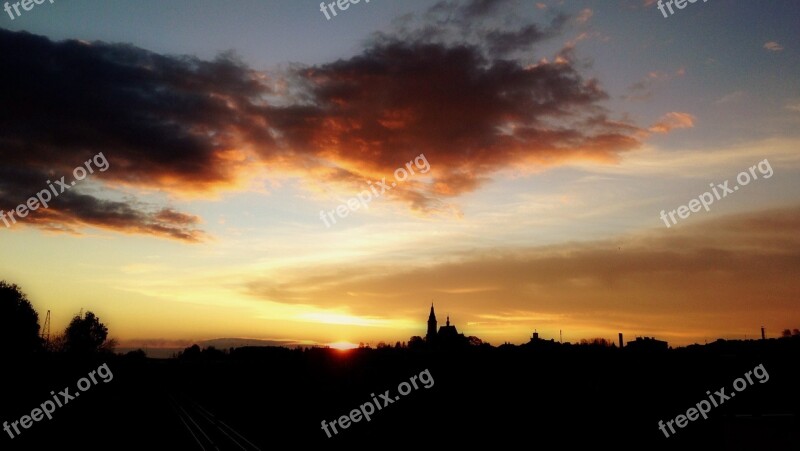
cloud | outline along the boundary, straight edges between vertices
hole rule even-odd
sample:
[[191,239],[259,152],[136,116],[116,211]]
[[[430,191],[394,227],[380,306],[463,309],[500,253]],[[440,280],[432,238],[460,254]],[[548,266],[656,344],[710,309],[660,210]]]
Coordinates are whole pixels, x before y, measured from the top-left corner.
[[576,17],[576,21],[581,24],[585,24],[586,23],[590,20],[593,15],[593,11],[588,8],[584,8],[586,9],[581,10],[579,14]]
[[462,12],[464,17],[472,19],[489,15],[496,12],[502,8],[507,7],[511,2],[511,0],[468,0],[463,6],[458,8]]
[[627,100],[651,100],[655,89],[658,85],[666,83],[675,78],[684,76],[686,72],[682,66],[673,73],[667,73],[659,71],[652,71],[640,80],[634,83],[627,88],[628,94],[621,96]]
[[[268,169],[273,176],[302,178],[310,190],[359,192],[368,180],[379,180],[423,152],[433,169],[386,195],[420,214],[455,211],[449,200],[480,188],[504,168],[545,168],[573,161],[617,161],[620,154],[638,148],[646,132],[627,120],[614,119],[601,104],[609,98],[598,80],[583,76],[570,45],[549,58],[530,59],[534,45],[560,34],[570,21],[566,15],[551,13],[547,24],[522,23],[514,1],[476,1],[441,2],[420,15],[400,19],[390,31],[375,34],[355,57],[313,66],[296,66],[268,75],[251,69],[229,52],[210,62],[187,56],[164,56],[128,45],[75,41],[54,42],[42,37],[0,30],[0,50],[9,66],[0,73],[0,83],[8,87],[0,111],[0,160],[5,176],[0,181],[0,203],[9,210],[43,188],[46,179],[67,173],[102,150],[111,163],[111,169],[73,189],[25,220],[28,225],[77,233],[86,226],[195,242],[205,240],[201,218],[165,203],[140,202],[136,195],[155,192],[170,201],[248,189],[250,182]],[[661,125],[659,130],[688,126],[680,115]]]
[[[178,212],[165,207],[155,207],[132,201],[102,199],[92,194],[82,194],[80,186],[63,192],[49,202],[50,208],[45,209],[38,205],[38,211],[32,211],[24,218],[5,219],[14,227],[23,224],[40,227],[48,231],[78,233],[81,227],[89,226],[129,233],[142,234],[191,242],[203,241],[206,237],[204,233],[196,228],[200,221],[198,217]],[[56,180],[60,178],[36,169],[22,170],[6,166],[0,168],[0,203],[5,206],[5,212],[12,210],[16,205],[24,203],[41,191],[47,191],[49,186],[46,182],[52,179]]]
[[300,74],[308,84],[316,105],[302,108],[292,114],[276,115],[286,146],[309,155],[325,156],[341,163],[349,170],[330,174],[345,181],[361,174],[381,174],[423,152],[432,164],[433,185],[416,187],[419,194],[456,195],[475,189],[489,174],[513,163],[547,163],[579,158],[613,159],[617,153],[635,148],[638,144],[629,127],[609,120],[597,103],[607,97],[595,80],[584,80],[569,63],[543,63],[526,67],[510,61],[488,61],[475,48],[394,42],[382,44],[355,58],[308,69]]
[[[411,14],[394,21],[394,27],[386,32],[378,32],[374,34],[374,41],[379,43],[384,40],[391,42],[396,41],[436,44],[450,47],[465,45],[475,48],[485,57],[492,58],[511,55],[520,56],[524,52],[532,50],[534,45],[560,35],[571,18],[563,13],[549,13],[550,21],[545,25],[523,21],[520,3],[507,0],[473,0],[468,2],[448,1],[439,2],[420,15]],[[586,9],[575,17],[577,23],[591,16],[591,10]]]
[[[461,323],[476,323],[465,332],[479,336],[519,329],[524,334],[546,321],[551,330],[566,329],[648,331],[683,341],[732,334],[752,327],[751,317],[776,328],[800,321],[795,302],[800,283],[791,277],[800,261],[800,239],[795,232],[800,225],[800,206],[717,218],[667,230],[663,227],[614,239],[534,248],[494,249],[489,253],[478,251],[449,256],[447,260],[410,268],[374,266],[323,267],[307,268],[306,276],[282,277],[280,283],[266,279],[250,281],[247,289],[253,295],[272,302],[308,305],[332,309],[345,309],[355,315],[383,318],[406,318],[409,311],[424,311],[433,296],[438,308],[445,308]],[[480,324],[491,318],[491,325]],[[424,315],[418,320],[423,328]]]
[[92,175],[84,182],[53,200],[49,209],[41,209],[27,218],[25,224],[56,230],[76,231],[85,225],[125,232],[146,234],[192,242],[200,240],[204,234],[196,228],[199,218],[161,206],[146,205],[134,200],[111,200],[99,190],[86,190],[93,184],[167,190],[175,194],[209,190],[218,185],[234,184],[237,161],[231,157],[243,140],[266,139],[241,111],[251,104],[248,100],[267,92],[259,77],[228,56],[209,62],[186,57],[165,57],[130,46],[73,41],[55,42],[25,33],[16,33],[0,30],[0,49],[10,66],[0,73],[2,86],[13,87],[3,96],[0,123],[3,133],[0,139],[2,174],[0,178],[0,201],[7,211],[44,188],[48,179],[71,175],[73,169],[100,152],[110,161],[110,170]]
[[772,52],[776,52],[781,51],[785,48],[778,43],[774,41],[770,41],[770,42],[765,43],[763,47],[767,50]]
[[800,169],[800,155],[796,150],[800,144],[800,140],[770,138],[768,139],[742,142],[735,145],[688,147],[681,149],[659,149],[648,146],[639,151],[625,155],[619,165],[593,165],[586,163],[577,163],[573,165],[588,173],[618,176],[635,174],[637,177],[677,179],[691,178],[703,180],[716,178],[723,180],[767,157],[772,165],[789,170]]
[[740,102],[747,98],[748,93],[746,91],[738,90],[733,92],[732,92],[725,95],[716,101],[714,103],[719,105],[724,104]]
[[667,133],[674,129],[690,128],[694,127],[694,123],[695,117],[689,113],[675,112],[670,112],[661,117],[657,122],[650,126],[649,131],[656,133]]

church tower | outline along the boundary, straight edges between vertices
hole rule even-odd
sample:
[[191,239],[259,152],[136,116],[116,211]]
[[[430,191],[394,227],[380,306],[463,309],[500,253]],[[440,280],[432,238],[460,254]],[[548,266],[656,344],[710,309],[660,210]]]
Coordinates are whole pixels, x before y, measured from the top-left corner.
[[433,303],[432,303],[431,307],[428,321],[428,325],[426,337],[426,341],[431,342],[435,341],[437,333],[437,321],[435,315]]

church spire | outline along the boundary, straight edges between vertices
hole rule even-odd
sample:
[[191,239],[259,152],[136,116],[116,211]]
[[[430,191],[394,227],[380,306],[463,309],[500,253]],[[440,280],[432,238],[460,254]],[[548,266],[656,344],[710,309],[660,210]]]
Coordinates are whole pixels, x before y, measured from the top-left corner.
[[430,343],[435,340],[437,332],[437,321],[435,315],[434,306],[432,301],[428,322],[428,327],[427,331],[426,338]]

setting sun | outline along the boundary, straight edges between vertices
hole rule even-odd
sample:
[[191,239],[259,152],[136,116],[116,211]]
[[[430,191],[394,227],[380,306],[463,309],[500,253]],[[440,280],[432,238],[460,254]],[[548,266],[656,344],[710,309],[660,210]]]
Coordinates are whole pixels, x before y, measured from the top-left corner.
[[341,342],[330,343],[328,346],[331,348],[339,350],[347,350],[354,349],[358,347],[358,346],[359,345],[344,341],[339,341]]

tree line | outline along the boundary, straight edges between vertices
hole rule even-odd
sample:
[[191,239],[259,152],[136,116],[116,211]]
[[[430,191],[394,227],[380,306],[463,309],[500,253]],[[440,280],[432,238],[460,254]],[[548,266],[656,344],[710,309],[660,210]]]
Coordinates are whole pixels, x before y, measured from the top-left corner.
[[108,329],[93,312],[89,311],[74,316],[63,332],[57,333],[49,339],[42,336],[39,315],[20,287],[5,281],[0,281],[0,345],[14,354],[32,354],[46,352],[59,352],[75,354],[93,354],[113,351],[116,341],[108,338]]

